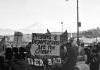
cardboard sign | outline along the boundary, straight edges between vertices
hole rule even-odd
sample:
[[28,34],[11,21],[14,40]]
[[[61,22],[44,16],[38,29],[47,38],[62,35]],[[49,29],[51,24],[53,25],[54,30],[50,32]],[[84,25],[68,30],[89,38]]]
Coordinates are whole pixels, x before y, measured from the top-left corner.
[[13,47],[21,47],[22,43],[22,38],[23,34],[20,32],[15,32],[14,36]]
[[60,36],[58,35],[42,34],[33,33],[32,36],[32,41],[31,50],[30,50],[32,55],[34,56],[35,55],[49,55],[56,56],[60,56]]

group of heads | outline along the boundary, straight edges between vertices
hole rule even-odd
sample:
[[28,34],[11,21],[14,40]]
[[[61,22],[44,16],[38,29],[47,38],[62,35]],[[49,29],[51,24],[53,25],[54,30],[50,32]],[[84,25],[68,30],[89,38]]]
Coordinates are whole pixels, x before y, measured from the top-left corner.
[[6,58],[6,59],[11,60],[12,60],[13,56],[14,57],[17,59],[22,59],[20,58],[25,59],[26,53],[26,49],[24,47],[16,48],[18,47],[14,47],[12,48],[6,48],[6,54],[5,52]]

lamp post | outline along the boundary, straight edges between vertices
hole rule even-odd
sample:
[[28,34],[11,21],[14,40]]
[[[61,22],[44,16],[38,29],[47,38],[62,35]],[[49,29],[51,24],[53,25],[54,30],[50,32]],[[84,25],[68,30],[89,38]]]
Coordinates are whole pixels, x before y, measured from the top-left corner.
[[79,11],[78,8],[79,10],[78,4],[78,0],[77,1],[77,44],[79,47]]
[[63,22],[61,22],[62,26],[62,33],[63,31]]
[[[81,27],[81,22],[79,22],[79,11],[78,0],[77,1],[77,44],[79,47],[79,27]],[[67,1],[69,0],[65,0]]]

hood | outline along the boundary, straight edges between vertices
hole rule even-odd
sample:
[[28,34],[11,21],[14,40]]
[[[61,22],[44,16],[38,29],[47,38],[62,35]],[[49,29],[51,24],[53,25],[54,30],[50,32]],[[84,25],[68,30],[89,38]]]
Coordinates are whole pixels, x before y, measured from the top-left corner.
[[25,61],[22,59],[15,62],[15,63],[22,68],[24,68],[25,64],[24,66],[25,62],[24,64]]

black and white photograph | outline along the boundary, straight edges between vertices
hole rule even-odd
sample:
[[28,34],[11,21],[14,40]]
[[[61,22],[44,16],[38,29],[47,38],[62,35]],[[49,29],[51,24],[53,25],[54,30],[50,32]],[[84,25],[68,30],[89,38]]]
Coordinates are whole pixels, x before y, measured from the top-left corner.
[[0,70],[100,70],[100,0],[0,0]]

